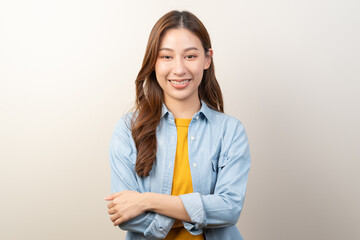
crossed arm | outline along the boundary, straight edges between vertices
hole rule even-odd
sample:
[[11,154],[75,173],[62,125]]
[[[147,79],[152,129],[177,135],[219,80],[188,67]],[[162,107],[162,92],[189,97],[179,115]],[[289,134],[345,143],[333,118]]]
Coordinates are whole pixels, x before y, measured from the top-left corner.
[[131,139],[131,134],[125,122],[125,118],[122,118],[118,123],[113,135],[110,147],[111,181],[111,192],[114,193],[104,198],[108,201],[108,211],[111,220],[115,226],[119,226],[121,229],[134,232],[142,233],[146,236],[154,236],[160,238],[166,235],[168,230],[172,227],[179,227],[183,226],[181,220],[187,221],[191,221],[189,216],[179,196],[172,196],[150,192],[142,192],[135,177],[134,170],[134,163],[129,160],[133,153],[130,145]]
[[114,133],[110,149],[111,175],[111,187],[113,194],[105,198],[109,202],[108,207],[108,211],[111,220],[115,226],[118,225],[121,229],[133,232],[142,233],[147,237],[151,237],[164,238],[167,234],[171,227],[183,226],[194,235],[202,233],[203,228],[215,228],[231,226],[237,223],[242,207],[245,194],[248,172],[250,167],[250,159],[247,138],[242,125],[238,124],[232,131],[234,134],[225,155],[221,156],[219,160],[216,186],[213,194],[205,195],[196,192],[178,196],[173,196],[151,192],[141,193],[134,172],[134,162],[129,161],[133,153],[129,145],[130,133],[127,132],[123,121]]
[[[180,220],[190,222],[191,220],[179,196],[173,196],[149,192],[144,193],[140,193],[135,191],[120,191],[122,192],[115,193],[105,197],[105,200],[109,201],[108,207],[108,211],[111,220],[115,226],[134,218],[138,216],[147,211],[156,212],[156,213]],[[182,226],[182,222],[176,221],[174,227]]]

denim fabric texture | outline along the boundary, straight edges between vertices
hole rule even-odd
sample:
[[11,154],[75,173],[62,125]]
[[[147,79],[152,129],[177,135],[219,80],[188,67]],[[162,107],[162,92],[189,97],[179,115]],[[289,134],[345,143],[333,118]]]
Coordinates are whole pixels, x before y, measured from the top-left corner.
[[[190,233],[195,235],[204,233],[207,240],[216,240],[220,239],[235,240],[243,239],[239,231],[235,225],[239,218],[243,206],[250,164],[250,156],[247,135],[241,122],[235,118],[211,109],[202,101],[200,112],[195,113],[190,123],[188,131],[188,150],[190,167],[193,186],[193,193],[182,195],[180,197],[191,219],[191,222],[183,222],[185,227]],[[130,124],[132,113],[125,114],[116,125],[110,144],[111,188],[112,193],[128,190],[142,192],[152,192],[164,194],[171,194],[172,183],[177,139],[177,131],[174,118],[171,112],[163,105],[161,119],[157,129],[157,140],[158,146],[155,163],[148,177],[140,177],[135,173],[136,149],[131,133]],[[119,225],[121,229],[128,231],[126,239],[164,239],[175,220],[171,218],[152,212],[146,212],[137,217]]]

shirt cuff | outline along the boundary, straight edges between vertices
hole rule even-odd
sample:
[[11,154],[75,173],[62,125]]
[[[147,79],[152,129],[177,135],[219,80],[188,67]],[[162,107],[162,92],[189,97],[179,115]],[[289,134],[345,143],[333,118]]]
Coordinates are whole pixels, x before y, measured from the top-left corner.
[[164,239],[167,235],[173,225],[175,221],[175,220],[166,216],[158,214],[156,214],[154,219],[144,233],[144,236],[151,240]]
[[206,217],[203,204],[199,193],[190,193],[188,194],[181,195],[178,197],[180,197],[187,212],[190,217],[191,221],[191,223],[187,222],[183,222],[185,229],[186,229],[193,235],[198,235],[204,232],[201,229],[207,225],[206,218]]

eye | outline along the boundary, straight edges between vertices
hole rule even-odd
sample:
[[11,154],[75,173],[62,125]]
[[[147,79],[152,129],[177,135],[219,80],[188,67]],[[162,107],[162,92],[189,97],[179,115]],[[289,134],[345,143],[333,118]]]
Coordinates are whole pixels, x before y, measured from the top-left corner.
[[165,59],[167,60],[172,58],[170,57],[172,56],[165,55],[159,57]]
[[193,59],[197,57],[194,55],[187,55],[186,58],[189,59]]

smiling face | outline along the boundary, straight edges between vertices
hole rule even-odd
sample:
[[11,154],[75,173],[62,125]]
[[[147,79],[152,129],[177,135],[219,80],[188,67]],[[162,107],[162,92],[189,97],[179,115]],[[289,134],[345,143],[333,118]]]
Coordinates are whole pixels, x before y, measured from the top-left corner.
[[157,80],[164,93],[164,100],[166,105],[177,103],[198,104],[200,100],[198,96],[198,88],[203,77],[203,71],[210,67],[212,50],[211,50],[206,54],[199,38],[190,31],[184,28],[167,30],[161,39],[158,56],[155,66],[155,71]]

